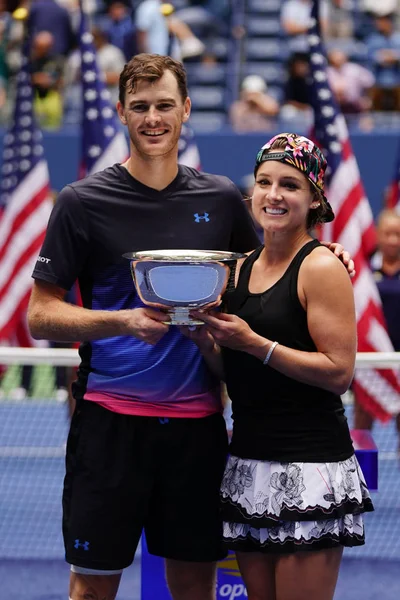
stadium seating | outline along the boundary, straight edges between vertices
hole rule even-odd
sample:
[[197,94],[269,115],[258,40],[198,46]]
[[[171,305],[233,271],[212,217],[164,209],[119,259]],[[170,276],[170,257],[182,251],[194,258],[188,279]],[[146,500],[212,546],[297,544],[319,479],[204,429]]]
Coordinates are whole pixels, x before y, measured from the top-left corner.
[[225,107],[225,89],[221,86],[213,86],[197,85],[199,86],[192,85],[190,88],[190,96],[192,103],[193,111],[212,110],[223,111]]
[[200,131],[203,133],[211,133],[219,130],[225,126],[227,122],[227,116],[225,111],[214,111],[210,110],[204,111],[197,111],[195,110],[191,112],[190,123],[194,130]]

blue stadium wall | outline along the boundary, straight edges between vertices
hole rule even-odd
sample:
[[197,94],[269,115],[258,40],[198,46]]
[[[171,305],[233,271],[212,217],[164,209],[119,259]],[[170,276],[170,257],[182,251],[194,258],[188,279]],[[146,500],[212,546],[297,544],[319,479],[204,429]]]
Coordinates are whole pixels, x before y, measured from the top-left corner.
[[[201,158],[203,170],[208,172],[226,175],[240,186],[242,178],[252,172],[257,151],[277,131],[266,134],[237,134],[228,129],[210,134],[197,132],[196,136]],[[384,189],[390,182],[396,169],[397,151],[400,140],[400,131],[383,131],[385,132],[357,133],[351,135],[352,144],[359,166],[362,178],[374,215],[378,214],[381,209]],[[80,132],[75,128],[67,128],[54,132],[44,132],[45,155],[48,161],[52,188],[58,191],[65,185],[77,178],[80,149]],[[0,130],[0,158],[1,156],[3,132]]]

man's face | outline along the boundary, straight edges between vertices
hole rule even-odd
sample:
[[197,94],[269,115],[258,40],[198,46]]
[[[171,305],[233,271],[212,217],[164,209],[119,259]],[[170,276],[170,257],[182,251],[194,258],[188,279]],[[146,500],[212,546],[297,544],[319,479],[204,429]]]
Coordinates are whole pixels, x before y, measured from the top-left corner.
[[132,147],[131,152],[145,159],[167,156],[172,152],[176,152],[181,130],[182,124],[188,120],[190,113],[190,98],[183,101],[179,91],[176,78],[171,71],[166,71],[158,81],[152,83],[145,81],[140,81],[137,86],[136,91],[127,91],[125,98],[125,108],[118,102],[117,107],[119,116],[122,123],[127,125]]

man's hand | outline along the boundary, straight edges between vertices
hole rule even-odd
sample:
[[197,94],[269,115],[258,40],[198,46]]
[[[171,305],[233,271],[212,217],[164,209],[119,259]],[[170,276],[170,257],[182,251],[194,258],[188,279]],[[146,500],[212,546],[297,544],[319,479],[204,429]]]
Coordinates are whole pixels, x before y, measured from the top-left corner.
[[150,344],[154,345],[169,331],[169,325],[164,323],[170,319],[167,314],[161,311],[146,307],[129,310],[124,310],[120,311],[122,322],[122,326],[121,335],[131,335],[140,340]]
[[349,254],[344,248],[341,244],[332,242],[322,241],[320,243],[325,246],[335,254],[341,261],[347,269],[348,273],[349,273],[350,277],[354,277],[356,273],[355,268],[354,262]]

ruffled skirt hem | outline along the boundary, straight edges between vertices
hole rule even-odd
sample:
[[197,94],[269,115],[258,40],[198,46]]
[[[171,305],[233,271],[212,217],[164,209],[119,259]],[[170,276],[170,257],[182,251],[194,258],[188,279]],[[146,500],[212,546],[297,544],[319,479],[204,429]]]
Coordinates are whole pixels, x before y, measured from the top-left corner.
[[372,502],[356,457],[354,455],[347,460],[333,463],[283,463],[243,459],[233,456],[229,457],[221,487],[222,515],[224,523],[224,541],[230,550],[290,553],[301,550],[315,550],[340,546],[359,546],[365,543],[362,513],[374,510]]

